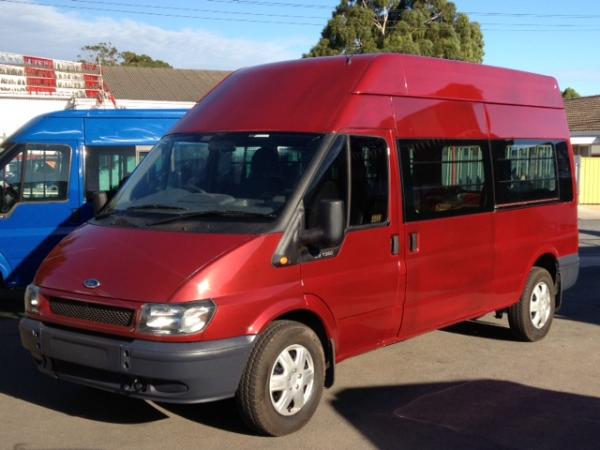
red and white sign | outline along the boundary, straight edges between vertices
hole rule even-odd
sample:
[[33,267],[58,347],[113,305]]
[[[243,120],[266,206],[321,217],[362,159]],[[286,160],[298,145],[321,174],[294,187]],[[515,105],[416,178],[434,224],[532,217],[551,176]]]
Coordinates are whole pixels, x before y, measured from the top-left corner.
[[115,102],[114,98],[103,81],[101,67],[100,65],[51,59],[4,52],[0,52],[0,96],[48,96],[71,99],[84,98],[93,98],[102,104],[106,99]]

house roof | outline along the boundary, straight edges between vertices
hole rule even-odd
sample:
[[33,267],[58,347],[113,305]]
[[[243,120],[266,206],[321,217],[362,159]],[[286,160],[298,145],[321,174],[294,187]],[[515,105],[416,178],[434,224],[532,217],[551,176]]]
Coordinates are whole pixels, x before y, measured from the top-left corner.
[[565,100],[565,108],[567,115],[570,130],[574,134],[579,134],[587,132],[593,134],[600,134],[600,95],[595,96],[581,97],[580,98]]
[[196,102],[205,95],[217,84],[230,73],[226,71],[196,70],[160,68],[127,67],[118,66],[103,66],[102,69],[104,82],[116,99]]

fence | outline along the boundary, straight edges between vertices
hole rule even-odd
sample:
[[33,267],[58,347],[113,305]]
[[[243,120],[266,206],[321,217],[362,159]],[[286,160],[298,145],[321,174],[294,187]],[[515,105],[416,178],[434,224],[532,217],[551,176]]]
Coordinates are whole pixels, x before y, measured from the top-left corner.
[[582,157],[578,159],[578,171],[579,203],[583,205],[600,204],[600,158],[596,157]]

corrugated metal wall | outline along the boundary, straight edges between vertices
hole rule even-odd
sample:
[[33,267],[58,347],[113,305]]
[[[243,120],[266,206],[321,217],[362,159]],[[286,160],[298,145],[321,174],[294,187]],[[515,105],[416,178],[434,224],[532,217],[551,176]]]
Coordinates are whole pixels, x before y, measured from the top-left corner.
[[579,203],[583,205],[588,204],[600,204],[600,158],[588,157],[582,157],[580,160],[579,175]]

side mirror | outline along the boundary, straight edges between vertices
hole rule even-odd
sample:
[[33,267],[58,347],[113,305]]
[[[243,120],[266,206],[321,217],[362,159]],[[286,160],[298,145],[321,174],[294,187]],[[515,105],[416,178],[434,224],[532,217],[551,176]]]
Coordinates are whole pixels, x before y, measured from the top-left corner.
[[91,201],[93,209],[93,214],[96,215],[102,210],[108,201],[108,196],[106,192],[94,192],[91,196]]
[[331,247],[339,245],[342,241],[344,236],[345,224],[344,201],[335,199],[324,199],[319,203],[318,218],[318,227],[306,230],[301,233],[300,240],[305,244],[313,244],[322,243]]

